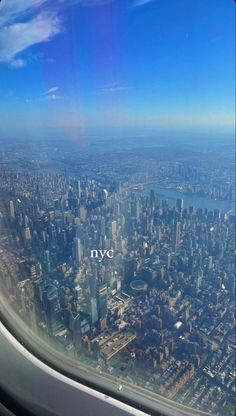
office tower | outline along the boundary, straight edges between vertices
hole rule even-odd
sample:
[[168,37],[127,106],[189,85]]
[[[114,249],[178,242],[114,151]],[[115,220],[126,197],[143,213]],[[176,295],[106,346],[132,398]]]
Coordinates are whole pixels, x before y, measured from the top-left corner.
[[102,237],[104,237],[106,233],[106,227],[105,218],[103,217],[101,218],[100,227],[100,233]]
[[32,283],[30,279],[25,279],[25,280],[18,283],[17,287],[19,291],[19,297],[22,310],[22,311],[27,317],[32,328],[32,329],[36,330],[37,326],[36,319],[36,315],[35,306],[33,300],[33,288]]
[[167,270],[170,268],[171,264],[171,260],[172,258],[171,253],[167,253],[166,256],[166,262]]
[[118,203],[116,203],[114,207],[114,213],[116,217],[120,216],[120,204]]
[[230,295],[230,297],[233,299],[235,299],[235,287],[236,281],[235,283],[235,278],[234,274],[230,274],[228,277],[227,282],[227,286],[226,284],[228,291],[229,289]]
[[28,227],[29,223],[29,219],[27,215],[24,215],[24,217],[23,222],[25,227]]
[[80,206],[80,217],[81,221],[85,221],[87,212],[85,207],[84,206]]
[[107,314],[107,284],[101,284],[97,286],[96,292],[98,309],[98,315],[100,320],[102,320],[106,318]]
[[31,265],[30,268],[30,276],[31,280],[35,280],[37,278],[37,274],[36,265]]
[[136,200],[131,203],[131,217],[136,218],[134,219],[139,219],[140,213],[140,207],[139,202],[140,201]]
[[50,273],[51,271],[50,255],[50,254],[49,250],[45,250],[44,255],[45,267],[47,272]]
[[29,227],[26,227],[24,230],[24,236],[26,241],[30,241],[31,239],[31,232]]
[[36,267],[36,271],[37,277],[41,277],[42,275],[42,266],[40,262],[38,261],[37,260]]
[[161,240],[162,236],[161,228],[162,227],[158,226],[156,228],[156,235],[157,241]]
[[50,240],[52,244],[56,244],[56,228],[54,224],[52,222],[50,225],[49,232]]
[[210,256],[208,258],[208,268],[209,270],[212,269],[213,265],[213,258],[214,257]]
[[70,313],[69,320],[69,327],[72,333],[73,345],[75,346],[76,350],[80,350],[81,346],[82,339],[81,336],[81,314],[76,312],[71,312],[70,310],[69,315]]
[[173,232],[173,242],[175,246],[178,246],[180,242],[180,229],[181,223],[178,221],[176,221],[174,225]]
[[98,314],[97,301],[95,297],[92,297],[90,300],[90,305],[91,323],[93,324],[97,322],[98,320]]
[[134,209],[135,207],[134,215],[135,213],[135,218],[138,219],[139,219],[140,215],[140,204],[138,200],[136,200],[135,202],[135,206]]
[[11,219],[14,219],[15,217],[15,213],[14,202],[12,201],[11,200],[9,204],[10,208],[10,215]]
[[53,201],[55,210],[60,210],[60,203],[59,199],[54,199]]
[[91,274],[88,275],[88,282],[90,293],[90,295],[93,299],[96,295],[97,279],[97,270],[95,270],[97,269],[93,270]]
[[77,185],[77,191],[78,197],[80,200],[81,196],[81,185],[80,180],[78,180]]
[[181,212],[183,209],[183,199],[177,199],[176,206],[178,211]]
[[124,279],[126,283],[129,283],[134,277],[134,276],[136,269],[136,259],[132,257],[124,259]]
[[47,330],[50,335],[53,335],[58,325],[58,321],[60,309],[59,299],[58,294],[58,290],[55,285],[50,285],[47,289],[44,294],[44,304],[46,315],[46,320]]
[[77,237],[75,238],[74,239],[74,243],[73,241],[74,247],[73,246],[74,254],[74,263],[77,268],[80,265],[82,256],[82,247],[80,239]]
[[202,269],[200,269],[197,276],[196,281],[196,285],[197,289],[201,289],[200,288],[202,284],[203,277],[203,273]]
[[153,205],[155,201],[155,194],[154,190],[151,190],[150,193],[150,204]]
[[116,221],[112,221],[111,224],[111,235],[113,240],[115,240],[117,233],[117,223]]
[[116,280],[117,290],[118,293],[121,289],[122,284],[121,279],[119,276]]

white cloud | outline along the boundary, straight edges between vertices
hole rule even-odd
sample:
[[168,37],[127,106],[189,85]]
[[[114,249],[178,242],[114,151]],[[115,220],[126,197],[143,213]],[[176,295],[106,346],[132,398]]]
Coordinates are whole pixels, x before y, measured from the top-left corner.
[[17,20],[22,19],[26,17],[30,14],[37,11],[38,7],[43,5],[43,4],[47,2],[47,0],[5,0],[1,3],[0,26],[1,27],[11,24]]
[[19,53],[32,46],[38,43],[45,42],[49,41],[54,36],[60,32],[61,28],[59,18],[55,14],[49,13],[42,13],[27,22],[14,23],[9,26],[4,27],[0,34],[0,62],[12,62]]
[[43,95],[49,95],[58,91],[59,89],[59,87],[58,86],[54,86],[52,87],[43,93]]
[[7,63],[14,68],[21,68],[28,64],[26,60],[19,57],[19,54],[28,48],[38,43],[50,41],[54,36],[60,32],[62,28],[58,13],[59,9],[49,8],[52,3],[48,0],[6,0],[1,3],[0,14],[0,62]]
[[1,2],[0,15],[0,63],[7,63],[14,68],[23,68],[28,62],[19,55],[26,50],[36,44],[50,41],[56,35],[62,31],[62,26],[60,17],[62,8],[78,4],[82,6],[101,6],[115,0],[59,0],[55,1],[49,0],[5,0]]

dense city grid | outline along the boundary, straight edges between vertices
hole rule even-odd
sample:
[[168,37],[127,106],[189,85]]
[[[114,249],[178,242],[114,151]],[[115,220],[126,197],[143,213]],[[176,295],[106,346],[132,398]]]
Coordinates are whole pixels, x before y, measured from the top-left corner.
[[[60,173],[22,170],[15,171],[6,166],[1,169],[1,278],[10,300],[21,316],[34,331],[70,356],[100,371],[105,372],[181,403],[207,411],[216,415],[233,414],[235,388],[234,384],[235,370],[234,296],[235,292],[234,258],[235,218],[231,210],[227,213],[214,209],[189,207],[185,208],[181,197],[171,204],[152,189],[137,183],[137,175],[124,168],[109,181],[106,176],[104,181],[88,176],[80,177],[70,176],[66,170]],[[169,162],[156,162],[154,173],[145,176],[143,183],[152,183],[156,177],[156,171],[165,173],[160,178],[161,185],[169,168],[168,180],[173,182],[176,177],[176,168]],[[178,167],[185,191],[194,181],[192,175],[187,185],[185,171],[194,172],[194,168],[184,167],[180,163]],[[229,185],[229,192],[220,199],[229,199],[233,191]],[[141,178],[143,167],[140,163],[136,168]],[[121,175],[126,175],[125,180],[121,181]],[[218,189],[224,189],[221,183]]]

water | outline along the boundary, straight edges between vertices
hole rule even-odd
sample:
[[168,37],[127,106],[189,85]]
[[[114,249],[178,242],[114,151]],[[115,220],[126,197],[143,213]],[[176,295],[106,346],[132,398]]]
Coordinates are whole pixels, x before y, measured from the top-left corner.
[[235,205],[233,201],[225,200],[220,200],[212,199],[208,197],[202,197],[194,195],[186,194],[176,190],[167,189],[153,186],[154,185],[149,185],[145,187],[144,191],[149,193],[152,188],[156,195],[162,199],[166,199],[170,206],[176,206],[176,199],[183,199],[183,203],[185,208],[187,208],[191,206],[195,208],[206,208],[209,210],[219,209],[224,213],[229,213],[235,215]]

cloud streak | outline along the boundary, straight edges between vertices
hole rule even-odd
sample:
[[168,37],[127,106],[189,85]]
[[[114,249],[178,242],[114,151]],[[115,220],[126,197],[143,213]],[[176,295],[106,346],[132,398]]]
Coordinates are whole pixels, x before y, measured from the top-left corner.
[[59,87],[58,86],[54,86],[52,87],[43,93],[44,96],[49,95],[58,91],[59,89]]
[[118,83],[110,83],[112,84],[108,84],[102,87],[97,89],[94,91],[94,95],[101,95],[113,93],[117,93],[128,90],[129,88],[128,86],[122,85]]
[[133,6],[134,8],[143,6],[154,1],[155,0],[136,0],[133,2]]

